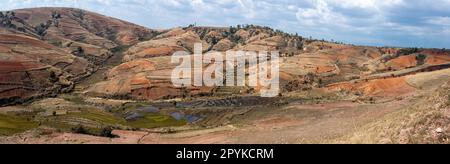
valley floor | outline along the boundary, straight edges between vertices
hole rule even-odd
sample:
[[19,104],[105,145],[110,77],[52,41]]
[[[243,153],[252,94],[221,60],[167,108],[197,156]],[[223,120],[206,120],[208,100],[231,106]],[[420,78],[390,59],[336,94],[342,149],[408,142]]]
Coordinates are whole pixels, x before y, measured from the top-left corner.
[[378,120],[391,113],[401,110],[406,106],[413,104],[416,99],[412,96],[387,100],[383,102],[367,103],[347,101],[327,102],[321,102],[308,104],[298,101],[294,101],[280,108],[272,107],[254,109],[244,114],[236,116],[226,125],[209,128],[194,128],[194,126],[186,125],[177,132],[173,133],[163,133],[151,130],[141,131],[113,130],[113,134],[119,136],[118,138],[111,138],[99,137],[88,135],[69,133],[53,132],[49,130],[48,134],[44,134],[46,130],[33,130],[13,136],[0,138],[0,143],[125,143],[129,144],[140,143],[144,144],[181,143],[193,144],[228,143],[266,143],[270,144],[277,143],[283,144],[288,143],[332,143],[345,136],[355,132],[365,125]]

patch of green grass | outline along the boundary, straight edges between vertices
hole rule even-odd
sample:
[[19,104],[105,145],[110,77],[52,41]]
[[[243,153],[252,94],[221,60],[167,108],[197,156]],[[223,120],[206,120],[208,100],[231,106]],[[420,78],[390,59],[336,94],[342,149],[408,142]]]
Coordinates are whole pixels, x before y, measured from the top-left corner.
[[74,102],[72,103],[79,104],[86,104],[84,98],[78,95],[68,94],[63,94],[59,96],[61,98],[67,101]]
[[38,123],[31,121],[28,120],[24,118],[13,116],[6,115],[0,114],[0,135],[12,135],[14,134],[23,132],[38,127]]
[[186,125],[187,122],[184,120],[177,120],[169,116],[161,115],[157,115],[151,114],[153,115],[147,115],[142,118],[135,121],[131,121],[126,124],[134,128],[149,128],[164,127],[177,126],[181,126]]
[[135,111],[137,109],[142,107],[151,106],[151,104],[150,103],[140,102],[137,102],[133,103],[129,103],[119,108],[119,110],[123,111],[121,113],[123,114],[130,111]]
[[113,125],[124,124],[126,123],[124,119],[116,116],[115,115],[111,113],[107,113],[107,112],[94,109],[92,110],[85,110],[81,112],[77,113],[70,113],[66,116],[78,118],[82,118],[94,121],[102,124]]
[[[68,132],[86,134],[97,136],[102,136],[104,128],[114,126],[120,126],[125,124],[126,122],[125,120],[111,113],[110,113],[96,109],[90,109],[88,110],[84,110],[80,112],[70,113],[66,115],[60,116],[55,116],[44,119],[42,123],[43,125],[51,127],[63,132]],[[83,119],[89,120],[97,123],[95,124],[88,124],[82,121]],[[81,133],[78,129],[82,129],[86,132]],[[82,119],[79,121],[75,121],[78,119]]]

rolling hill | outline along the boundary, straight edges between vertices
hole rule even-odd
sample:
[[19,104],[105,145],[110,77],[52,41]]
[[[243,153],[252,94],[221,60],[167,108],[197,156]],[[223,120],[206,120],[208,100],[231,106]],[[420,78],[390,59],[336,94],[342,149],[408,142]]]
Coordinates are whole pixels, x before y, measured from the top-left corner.
[[[154,30],[118,19],[79,9],[69,8],[32,8],[1,12],[0,20],[0,132],[8,137],[0,137],[0,143],[15,143],[25,136],[32,138],[25,143],[40,143],[50,140],[56,143],[66,143],[62,138],[72,138],[74,142],[93,143],[319,143],[327,142],[400,143],[437,143],[448,135],[448,127],[439,123],[448,123],[448,88],[450,64],[450,50],[442,49],[383,47],[359,46],[312,39],[257,25],[242,25],[226,27],[199,27],[193,25],[160,30]],[[238,87],[201,87],[191,86],[175,87],[170,80],[171,72],[177,65],[171,63],[171,55],[177,51],[193,52],[194,43],[201,43],[204,52],[218,51],[223,53],[229,50],[258,51],[280,51],[280,85],[282,92],[278,97],[270,98],[257,97],[261,87],[242,86]],[[409,122],[401,118],[407,113],[413,118],[421,118],[425,123]],[[390,120],[394,126],[383,136],[377,136]],[[442,105],[429,113],[424,111],[436,100]],[[10,128],[16,121],[30,128]],[[55,134],[37,138],[29,137],[41,133]],[[417,136],[420,132],[411,128],[416,126],[427,135]],[[110,139],[111,133],[124,138]],[[363,140],[357,136],[369,136],[371,140]],[[408,130],[402,131],[401,121]],[[415,101],[428,102],[420,106]],[[439,117],[433,121],[432,116],[437,113]],[[432,132],[441,127],[438,135]],[[421,112],[427,113],[426,117],[419,116]],[[207,68],[215,65],[211,64],[203,66]],[[423,128],[431,124],[433,128]],[[398,135],[399,130],[405,134]]]

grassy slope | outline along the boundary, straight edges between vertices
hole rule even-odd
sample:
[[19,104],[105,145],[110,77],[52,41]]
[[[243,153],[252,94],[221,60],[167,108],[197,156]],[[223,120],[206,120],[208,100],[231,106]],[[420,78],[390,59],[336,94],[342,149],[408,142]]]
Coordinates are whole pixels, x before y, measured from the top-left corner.
[[24,132],[24,131],[38,127],[38,124],[34,122],[30,121],[26,121],[28,120],[23,118],[18,117],[0,114],[0,135],[11,135],[17,133]]
[[187,122],[182,120],[178,121],[173,118],[169,116],[159,115],[146,115],[145,117],[136,121],[128,122],[128,125],[135,128],[147,128],[166,127],[177,126],[181,126],[187,124],[185,123]]
[[[450,123],[450,82],[437,90],[431,96],[417,97],[418,101],[411,107],[406,107],[403,109],[390,114],[377,121],[371,123],[361,128],[354,133],[333,141],[327,141],[333,143],[446,143],[450,143],[450,127],[448,126]],[[443,132],[438,132],[439,127]]]

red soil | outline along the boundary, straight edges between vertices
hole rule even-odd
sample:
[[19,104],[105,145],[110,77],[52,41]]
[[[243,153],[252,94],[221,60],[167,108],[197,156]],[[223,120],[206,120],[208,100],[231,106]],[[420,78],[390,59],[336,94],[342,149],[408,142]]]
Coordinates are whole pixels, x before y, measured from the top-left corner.
[[11,49],[7,47],[3,46],[0,45],[0,53],[6,53],[11,51]]
[[413,67],[417,65],[416,55],[409,55],[407,56],[402,56],[395,59],[389,61],[388,64],[388,65],[393,67],[397,69],[403,69]]
[[34,46],[49,49],[54,48],[52,45],[48,44],[34,38],[22,35],[4,34],[0,34],[0,44],[6,44],[4,45],[13,44],[21,44]]
[[320,74],[323,73],[327,73],[332,72],[336,70],[336,67],[332,66],[318,66],[316,69],[316,73]]
[[408,84],[403,76],[398,78],[378,79],[366,82],[362,82],[354,84],[349,82],[340,84],[330,85],[329,88],[334,90],[336,89],[340,89],[350,91],[359,91],[368,96],[400,96],[408,94],[413,93],[416,89]]
[[440,64],[442,64],[450,62],[450,55],[429,55],[426,61],[427,64],[435,65]]
[[146,57],[154,57],[163,56],[172,55],[174,52],[182,50],[182,48],[178,47],[159,47],[155,48],[149,48],[145,49],[138,53],[139,55],[137,56],[141,56],[142,55]]

